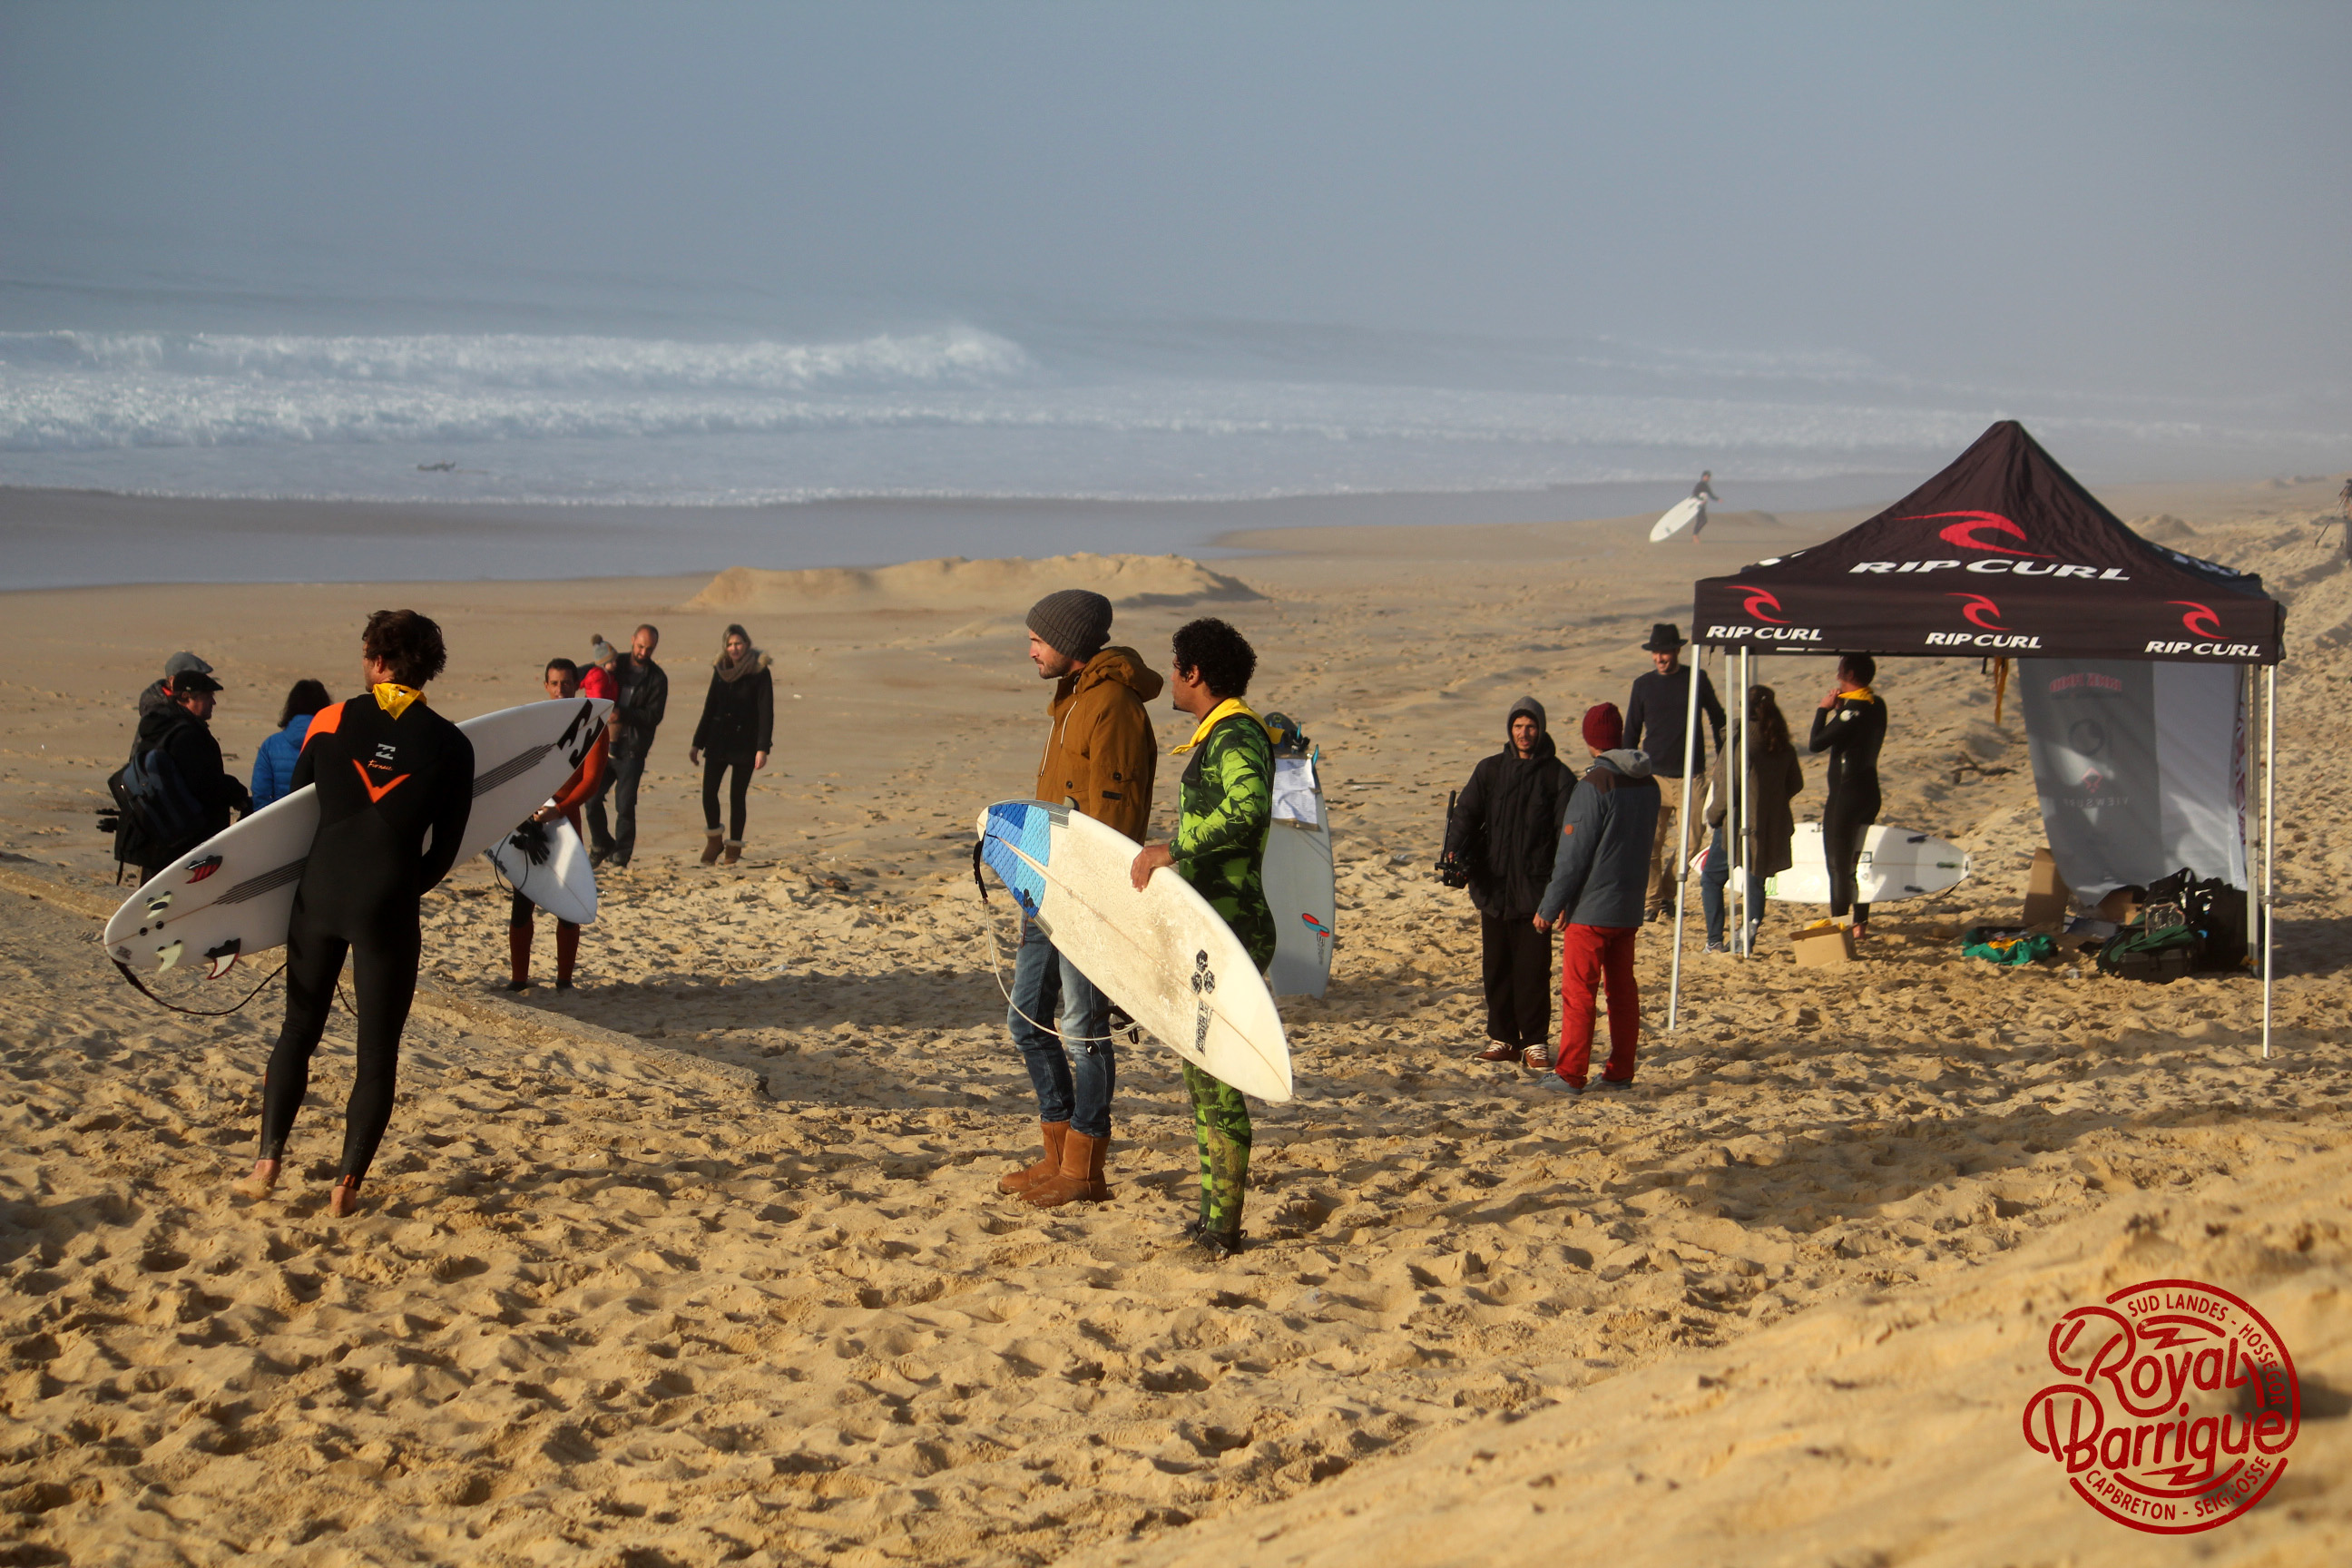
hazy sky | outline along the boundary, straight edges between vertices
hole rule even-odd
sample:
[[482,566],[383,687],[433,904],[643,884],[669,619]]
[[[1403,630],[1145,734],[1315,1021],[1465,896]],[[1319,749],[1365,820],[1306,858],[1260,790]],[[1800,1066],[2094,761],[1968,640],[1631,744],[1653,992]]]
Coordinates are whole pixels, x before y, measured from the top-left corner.
[[[2346,283],[2352,250],[2352,6],[2339,5],[152,5],[12,3],[0,10],[0,264],[12,326],[34,325],[49,284],[144,276],[265,289],[287,279],[427,297],[456,285],[527,303],[540,288],[613,278],[730,287],[788,321],[1100,316],[1142,321],[1197,318],[1494,337],[1612,335],[1665,349],[1857,357],[1937,381],[2341,397],[2352,337]],[[59,327],[85,306],[58,295]]]

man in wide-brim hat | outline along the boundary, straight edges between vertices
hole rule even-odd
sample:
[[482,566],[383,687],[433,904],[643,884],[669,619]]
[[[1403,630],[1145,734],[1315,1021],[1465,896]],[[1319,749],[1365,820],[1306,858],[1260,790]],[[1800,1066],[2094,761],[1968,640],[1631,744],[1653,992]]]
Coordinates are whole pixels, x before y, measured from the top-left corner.
[[[1646,752],[1662,795],[1650,857],[1645,921],[1661,919],[1673,910],[1675,894],[1677,820],[1685,804],[1703,793],[1706,750],[1685,756],[1691,673],[1678,662],[1685,641],[1674,623],[1656,623],[1643,649],[1652,655],[1654,668],[1635,679],[1625,710],[1623,747]],[[1699,702],[1713,731],[1714,749],[1721,749],[1727,716],[1709,678],[1699,673]]]

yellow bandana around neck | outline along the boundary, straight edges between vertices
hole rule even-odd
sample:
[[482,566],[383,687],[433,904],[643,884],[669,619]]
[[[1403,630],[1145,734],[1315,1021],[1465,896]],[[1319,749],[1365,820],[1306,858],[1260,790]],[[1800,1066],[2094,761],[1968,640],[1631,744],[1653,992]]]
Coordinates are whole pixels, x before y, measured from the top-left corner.
[[394,683],[383,683],[373,686],[372,692],[380,708],[395,720],[401,717],[411,703],[425,701],[425,694],[419,689]]
[[[1224,700],[1201,721],[1192,739],[1185,743],[1174,749],[1174,754],[1180,754],[1191,751],[1200,744],[1215,726],[1223,720],[1236,714],[1247,715],[1265,728],[1265,721],[1244,700],[1236,698]],[[1272,732],[1268,730],[1269,740]]]
[[1840,694],[1845,700],[1858,701],[1876,701],[1874,691],[1868,687],[1864,687],[1845,691]]

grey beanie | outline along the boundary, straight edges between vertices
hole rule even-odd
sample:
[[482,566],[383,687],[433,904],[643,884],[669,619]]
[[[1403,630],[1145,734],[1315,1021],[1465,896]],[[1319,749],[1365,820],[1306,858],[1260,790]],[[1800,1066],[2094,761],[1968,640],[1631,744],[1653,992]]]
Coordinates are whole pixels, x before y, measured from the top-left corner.
[[214,667],[194,652],[183,651],[171,656],[164,667],[164,679],[168,683],[183,674],[191,672],[208,676],[214,673]]
[[1027,616],[1026,626],[1057,652],[1076,660],[1088,660],[1107,644],[1113,620],[1113,607],[1108,597],[1087,589],[1066,589],[1047,595],[1034,605]]

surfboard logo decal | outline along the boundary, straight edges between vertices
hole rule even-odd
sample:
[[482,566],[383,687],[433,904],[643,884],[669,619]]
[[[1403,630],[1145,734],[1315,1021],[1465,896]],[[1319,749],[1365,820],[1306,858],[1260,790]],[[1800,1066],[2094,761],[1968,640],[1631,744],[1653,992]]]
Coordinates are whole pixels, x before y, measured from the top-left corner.
[[1331,938],[1333,933],[1330,928],[1319,920],[1311,912],[1303,912],[1300,916],[1301,921],[1320,937],[1328,940]]

